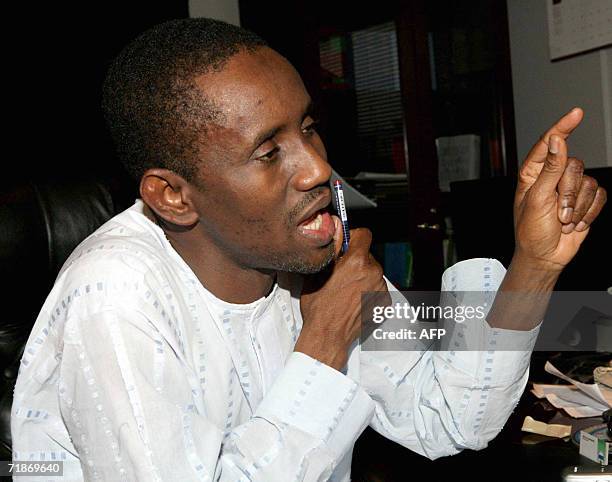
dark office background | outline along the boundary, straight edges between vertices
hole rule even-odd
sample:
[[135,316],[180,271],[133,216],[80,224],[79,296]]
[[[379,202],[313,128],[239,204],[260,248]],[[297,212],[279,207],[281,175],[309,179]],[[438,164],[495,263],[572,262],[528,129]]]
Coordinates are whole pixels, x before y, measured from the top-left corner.
[[45,2],[34,5],[19,5],[17,11],[4,17],[15,36],[5,45],[9,60],[5,65],[5,79],[11,87],[4,93],[14,113],[7,123],[9,134],[6,141],[13,147],[4,162],[10,173],[20,179],[56,177],[67,178],[90,175],[111,176],[122,176],[123,172],[115,157],[104,123],[100,106],[101,85],[109,63],[125,44],[143,30],[167,19],[188,17],[188,1],[158,2],[109,0],[102,2]]

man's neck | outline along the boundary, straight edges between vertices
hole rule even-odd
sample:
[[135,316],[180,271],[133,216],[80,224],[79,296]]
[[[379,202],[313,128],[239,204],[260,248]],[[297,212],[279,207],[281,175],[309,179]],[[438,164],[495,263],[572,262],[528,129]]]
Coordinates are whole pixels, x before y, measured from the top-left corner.
[[[218,298],[229,303],[244,304],[250,303],[268,295],[272,289],[276,280],[276,272],[264,272],[252,269],[248,269],[238,265],[228,258],[227,254],[221,250],[208,240],[203,239],[197,229],[176,233],[166,229],[162,225],[161,227],[171,245],[189,266],[205,288]],[[159,225],[153,212],[145,205],[144,214],[152,221]]]
[[[226,256],[213,246],[190,242],[186,233],[182,233],[179,237],[167,236],[172,246],[190,267],[204,287],[218,298],[229,303],[244,304],[250,303],[268,295],[272,289],[276,278],[276,273],[263,273],[259,271],[238,266],[228,261]],[[194,251],[193,246],[199,247]]]

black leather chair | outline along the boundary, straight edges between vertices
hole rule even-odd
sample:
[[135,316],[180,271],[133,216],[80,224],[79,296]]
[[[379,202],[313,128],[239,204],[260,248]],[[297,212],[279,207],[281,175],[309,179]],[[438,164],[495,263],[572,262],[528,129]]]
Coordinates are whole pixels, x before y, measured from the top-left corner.
[[86,237],[115,214],[126,208],[134,200],[127,193],[134,192],[124,181],[74,180],[58,181],[30,182],[15,186],[0,193],[0,264],[2,276],[2,316],[0,326],[0,460],[11,460],[10,416],[14,385],[24,347],[38,313],[62,265],[74,248]]

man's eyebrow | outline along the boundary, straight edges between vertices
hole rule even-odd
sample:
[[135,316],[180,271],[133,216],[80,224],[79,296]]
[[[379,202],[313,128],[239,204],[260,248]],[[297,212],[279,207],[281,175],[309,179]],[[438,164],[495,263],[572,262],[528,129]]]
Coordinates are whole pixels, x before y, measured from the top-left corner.
[[[273,137],[281,131],[285,126],[281,125],[282,126],[276,126],[263,132],[257,136],[251,146],[251,151],[255,150],[262,144],[269,139]],[[312,99],[310,99],[301,117],[302,122],[306,117],[314,115],[315,111],[315,105]]]
[[250,150],[254,151],[262,144],[267,140],[275,136],[279,132],[281,131],[283,126],[276,126],[258,135],[255,140],[252,144]]

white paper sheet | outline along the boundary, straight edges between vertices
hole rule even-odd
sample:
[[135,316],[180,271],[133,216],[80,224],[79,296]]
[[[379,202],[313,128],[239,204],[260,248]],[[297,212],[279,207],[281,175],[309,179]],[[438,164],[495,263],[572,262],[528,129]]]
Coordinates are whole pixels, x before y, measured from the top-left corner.
[[583,418],[600,417],[602,412],[598,410],[587,406],[582,407],[575,407],[577,408],[568,407],[563,409],[573,418]]
[[[570,383],[599,404],[593,408],[598,408],[599,405],[608,408],[612,407],[612,400],[608,400],[604,395],[597,384],[587,384],[579,382],[567,376],[554,367],[550,362],[546,362],[545,367],[545,371],[554,375]],[[605,395],[610,396],[607,391]]]
[[531,392],[538,398],[545,398],[549,394],[557,394],[567,392],[574,392],[578,391],[578,388],[572,385],[544,384],[533,384]]

